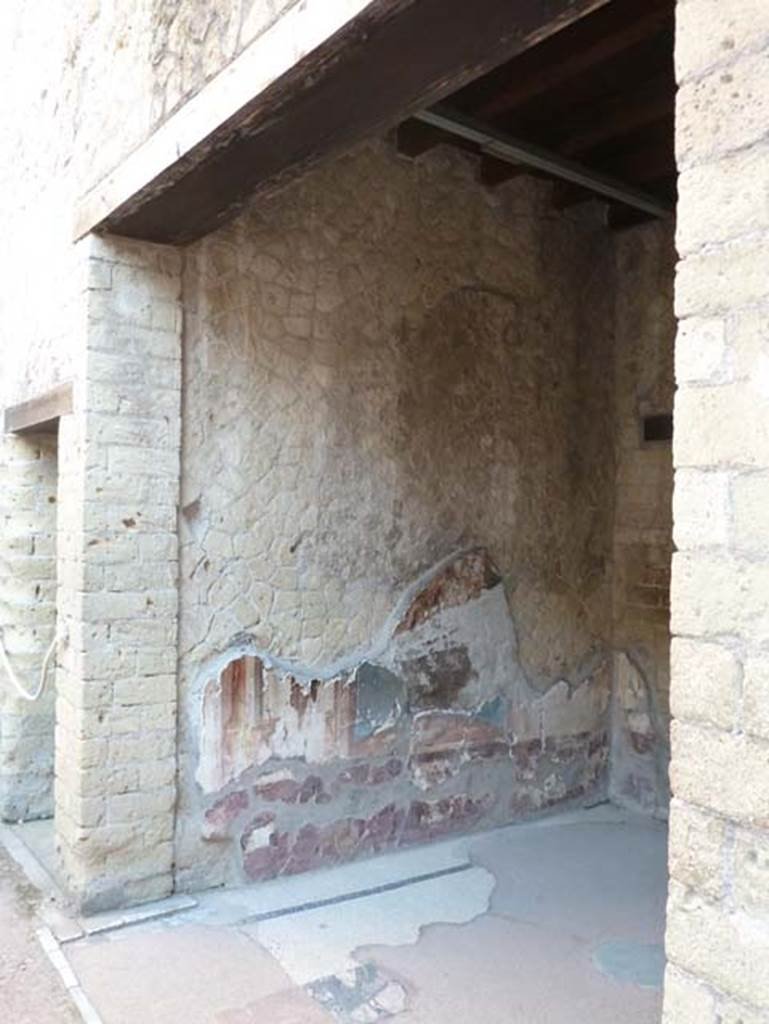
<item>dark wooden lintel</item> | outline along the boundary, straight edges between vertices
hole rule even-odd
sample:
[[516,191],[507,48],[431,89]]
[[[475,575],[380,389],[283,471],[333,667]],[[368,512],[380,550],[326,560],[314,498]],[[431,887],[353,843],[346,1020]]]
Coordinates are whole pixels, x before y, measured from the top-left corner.
[[57,430],[60,417],[73,411],[73,389],[71,383],[64,383],[33,399],[6,408],[4,412],[4,432],[20,435],[35,433],[51,433]]
[[199,238],[238,214],[255,196],[266,195],[328,155],[338,153],[366,137],[383,132],[420,109],[432,104],[612,0],[445,0],[373,0],[360,15],[253,98],[168,167],[88,228],[163,243],[181,244]]

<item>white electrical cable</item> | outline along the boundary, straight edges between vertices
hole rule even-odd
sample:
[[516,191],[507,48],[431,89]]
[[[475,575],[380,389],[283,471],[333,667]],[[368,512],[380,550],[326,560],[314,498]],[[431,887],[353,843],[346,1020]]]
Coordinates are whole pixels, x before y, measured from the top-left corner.
[[44,657],[37,687],[33,692],[27,691],[18,678],[11,664],[5,647],[2,627],[0,627],[0,660],[11,683],[21,698],[31,702],[37,701],[43,694],[47,678],[49,664],[61,637],[57,631]]

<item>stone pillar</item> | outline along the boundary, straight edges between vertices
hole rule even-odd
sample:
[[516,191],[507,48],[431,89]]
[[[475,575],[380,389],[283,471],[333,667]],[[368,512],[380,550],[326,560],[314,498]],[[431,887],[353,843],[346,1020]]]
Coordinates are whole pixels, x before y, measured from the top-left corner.
[[672,804],[667,949],[669,959],[664,1012],[665,1024],[758,1024],[769,1020],[769,201],[769,4],[764,0],[679,0],[677,12],[677,149],[680,172],[677,241],[680,259],[676,288],[676,311],[680,320],[676,348],[674,541],[677,547],[672,578]]
[[[54,436],[17,437],[0,435],[0,618],[6,651],[25,688],[34,689],[39,678],[44,655],[54,635],[56,575],[55,550],[56,516],[56,440]],[[0,819],[13,822],[48,817],[53,814],[54,694],[53,670],[49,676],[47,690],[41,699],[33,704],[18,697],[0,666]]]
[[56,732],[56,844],[65,880],[86,911],[162,897],[172,891],[172,846],[176,789],[177,509],[179,488],[181,287],[179,253],[167,248],[122,240],[91,238],[82,243],[85,272],[85,364],[74,395],[75,412],[62,422],[60,433],[58,604],[60,622],[69,635],[57,681]]

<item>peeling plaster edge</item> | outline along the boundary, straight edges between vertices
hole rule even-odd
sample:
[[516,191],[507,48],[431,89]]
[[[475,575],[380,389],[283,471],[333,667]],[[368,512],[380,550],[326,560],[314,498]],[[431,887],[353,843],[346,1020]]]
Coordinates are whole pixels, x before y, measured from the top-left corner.
[[[195,737],[197,725],[202,720],[204,696],[207,684],[218,678],[226,667],[243,656],[259,657],[266,669],[275,669],[291,676],[304,688],[308,688],[315,679],[326,685],[341,674],[351,673],[362,661],[374,661],[384,655],[397,627],[418,594],[436,577],[457,560],[485,549],[478,545],[455,549],[427,569],[406,586],[372,641],[358,646],[337,660],[327,664],[309,668],[297,659],[279,657],[257,644],[253,636],[245,633],[234,636],[222,650],[204,660],[192,679],[184,713],[187,731]],[[518,640],[512,613],[510,612],[515,655],[518,649]],[[345,687],[353,683],[353,675],[344,681]],[[524,674],[523,685],[532,690]],[[505,586],[502,577],[495,586]],[[200,785],[195,772],[196,784]]]
[[[376,660],[384,655],[396,629],[412,602],[429,583],[458,559],[477,553],[482,549],[476,546],[454,550],[421,574],[405,587],[386,619],[369,644],[362,644],[332,662],[310,667],[297,659],[280,657],[257,645],[253,636],[247,633],[236,635],[223,650],[205,659],[195,675],[191,688],[193,703],[202,698],[203,685],[211,678],[219,675],[232,662],[245,655],[258,657],[267,669],[276,669],[282,673],[289,674],[301,685],[307,686],[315,680],[325,683],[344,673],[349,673],[363,661]],[[505,586],[501,580],[494,586]]]
[[[315,680],[324,684],[345,673],[352,672],[362,661],[375,661],[385,654],[398,626],[412,602],[429,583],[457,560],[485,549],[476,545],[454,550],[422,573],[406,586],[371,642],[358,646],[332,662],[309,667],[298,659],[278,656],[257,644],[252,634],[246,632],[237,634],[218,652],[204,659],[193,678],[190,689],[190,701],[194,705],[201,701],[204,686],[212,677],[218,677],[226,667],[243,656],[254,656],[259,658],[267,669],[274,669],[292,676],[300,686],[307,687]],[[587,652],[570,679],[560,675],[553,679],[542,689],[532,684],[523,666],[518,662],[523,684],[532,703],[545,697],[554,686],[567,685],[570,699],[604,665],[611,662],[613,652],[610,648],[598,646]],[[508,601],[513,641],[513,653],[518,660],[519,644],[517,625]],[[507,601],[507,586],[501,575],[500,580],[490,590],[500,586],[504,587]]]
[[[376,661],[384,655],[408,609],[425,587],[457,560],[486,550],[481,544],[455,549],[423,572],[405,587],[370,644],[362,644],[329,664],[309,668],[297,659],[279,657],[257,644],[253,636],[246,633],[235,635],[224,649],[204,660],[192,680],[185,715],[190,734],[194,735],[202,714],[202,707],[206,686],[219,677],[225,668],[243,656],[259,657],[266,669],[273,669],[290,676],[306,690],[314,680],[326,685],[339,676],[348,675],[342,684],[349,687],[354,681],[353,671],[364,661]],[[543,690],[534,686],[518,658],[519,647],[517,625],[508,601],[505,580],[500,573],[500,579],[489,591],[502,586],[508,606],[513,644],[512,651],[519,673],[515,688],[516,695],[521,704],[529,704],[539,717],[540,740],[544,739],[546,702],[548,696],[557,686],[566,686],[568,701],[574,700],[582,688],[590,685],[594,674],[608,663],[613,677],[613,650],[595,647],[584,656],[572,678],[556,677]],[[614,687],[612,677],[610,681],[609,698],[605,712],[609,734],[613,732],[611,728]],[[478,709],[444,709],[443,713],[470,718]],[[416,711],[415,718],[428,712]]]

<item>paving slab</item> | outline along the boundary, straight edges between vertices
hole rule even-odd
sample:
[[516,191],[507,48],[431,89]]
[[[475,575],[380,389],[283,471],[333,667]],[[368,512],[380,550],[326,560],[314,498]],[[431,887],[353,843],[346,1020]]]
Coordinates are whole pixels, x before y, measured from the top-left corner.
[[[469,1019],[498,1024],[658,1024],[660,1017],[666,877],[666,832],[663,824],[606,806],[456,839],[323,871],[242,888],[178,897],[136,911],[85,920],[55,952],[83,1000],[95,1009],[94,1024],[353,1024],[451,1024]],[[35,831],[37,849],[44,849],[44,832]]]
[[461,923],[472,919],[487,910],[494,885],[494,877],[483,868],[471,868],[465,871],[421,880],[400,888],[375,891],[365,897],[327,905],[301,913],[294,913],[242,928],[274,955],[297,985],[304,985],[317,979],[355,970],[354,952],[357,947],[375,942],[382,942],[396,946],[416,942],[422,927],[437,921]]
[[237,929],[191,925],[171,926],[164,921],[139,925],[68,943],[63,949],[81,985],[105,1024],[181,1024],[217,1024],[229,1012],[231,1021],[248,1020],[248,1015],[263,999],[293,988],[292,981],[274,958]]

